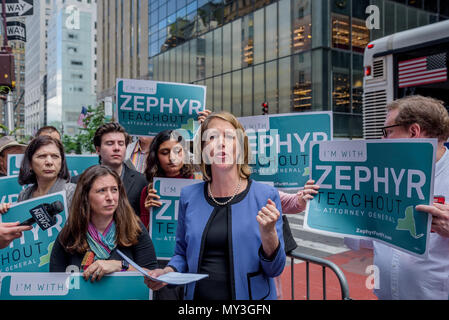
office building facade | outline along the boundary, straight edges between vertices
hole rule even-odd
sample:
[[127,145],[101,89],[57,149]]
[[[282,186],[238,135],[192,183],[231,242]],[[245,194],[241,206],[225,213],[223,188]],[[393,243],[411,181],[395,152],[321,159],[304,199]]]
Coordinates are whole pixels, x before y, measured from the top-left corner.
[[[339,138],[362,138],[363,64],[363,51],[370,41],[392,33],[435,22],[449,16],[448,4],[444,1],[407,0],[401,1],[377,0],[281,0],[277,1],[261,0],[216,1],[198,0],[149,0],[148,9],[149,36],[148,45],[149,62],[148,67],[148,79],[199,84],[207,86],[207,107],[213,110],[227,110],[238,116],[261,115],[261,103],[265,101],[269,103],[269,113],[332,111],[334,116],[334,137]],[[380,14],[377,21],[367,23],[368,18],[376,19],[367,9],[371,4],[377,7]]]
[[55,4],[48,25],[47,100],[47,124],[55,126],[63,133],[73,136],[78,132],[80,127],[77,123],[82,107],[96,106],[96,35],[96,3],[92,1],[82,0],[83,1],[68,0]]

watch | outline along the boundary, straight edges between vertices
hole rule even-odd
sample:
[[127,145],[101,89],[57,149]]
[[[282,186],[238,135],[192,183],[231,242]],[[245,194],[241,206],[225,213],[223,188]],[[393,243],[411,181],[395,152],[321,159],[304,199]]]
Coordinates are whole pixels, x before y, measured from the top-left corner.
[[129,264],[126,260],[122,260],[122,270],[120,271],[127,271],[129,268]]

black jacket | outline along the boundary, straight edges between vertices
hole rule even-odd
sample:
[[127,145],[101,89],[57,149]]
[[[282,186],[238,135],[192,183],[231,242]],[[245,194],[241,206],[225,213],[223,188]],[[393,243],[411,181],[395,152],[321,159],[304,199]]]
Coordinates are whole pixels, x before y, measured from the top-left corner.
[[[138,242],[136,245],[129,247],[123,247],[119,246],[118,249],[124,253],[128,257],[140,266],[151,270],[158,267],[155,251],[152,241],[146,229],[142,223],[139,224],[142,230],[138,238]],[[76,254],[71,254],[66,251],[60,241],[59,235],[57,239],[54,243],[50,260],[50,272],[66,272],[66,268],[71,265],[81,268],[81,265],[84,254],[74,253]],[[123,258],[114,250],[113,250],[108,260],[123,260]],[[83,270],[79,271],[83,273]]]

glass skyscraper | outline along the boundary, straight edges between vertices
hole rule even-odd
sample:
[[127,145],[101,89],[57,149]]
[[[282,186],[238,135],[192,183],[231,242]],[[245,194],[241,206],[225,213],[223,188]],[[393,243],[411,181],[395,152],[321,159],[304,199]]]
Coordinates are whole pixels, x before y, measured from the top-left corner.
[[[363,60],[364,49],[370,41],[393,33],[439,21],[449,16],[449,4],[441,0],[405,0],[401,1],[373,0],[283,0],[276,1],[246,0],[231,1],[222,0],[149,0],[148,9],[149,38],[148,42],[149,64],[149,79],[207,85],[207,108],[214,110],[227,110],[238,116],[261,115],[261,102],[268,101],[270,113],[283,113],[307,111],[332,111],[334,115],[334,137],[362,138]],[[365,12],[369,5],[376,5],[380,10],[379,29],[368,30],[366,23],[369,13]]]

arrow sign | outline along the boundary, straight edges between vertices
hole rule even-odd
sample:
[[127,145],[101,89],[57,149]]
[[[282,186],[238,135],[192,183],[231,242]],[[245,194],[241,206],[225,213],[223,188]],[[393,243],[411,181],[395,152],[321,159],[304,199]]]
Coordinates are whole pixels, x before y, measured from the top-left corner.
[[24,42],[26,42],[26,28],[24,23],[17,21],[11,21],[7,22],[7,34],[8,40],[20,40]]
[[[33,0],[7,0],[5,1],[6,11],[6,18],[11,17],[24,16],[33,15]],[[2,13],[2,7],[0,4],[0,13]]]

